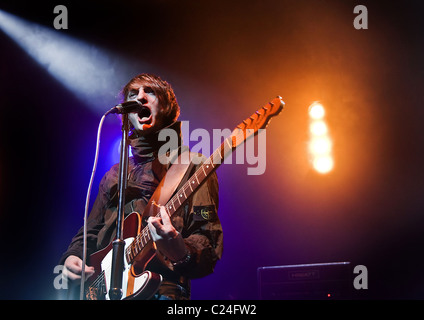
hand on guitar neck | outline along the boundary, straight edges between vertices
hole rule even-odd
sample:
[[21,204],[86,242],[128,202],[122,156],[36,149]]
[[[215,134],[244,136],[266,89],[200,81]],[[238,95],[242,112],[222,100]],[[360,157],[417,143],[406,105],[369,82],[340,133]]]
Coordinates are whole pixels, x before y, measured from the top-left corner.
[[188,255],[188,250],[181,235],[174,227],[168,214],[165,209],[162,205],[160,208],[160,217],[151,217],[147,220],[150,233],[151,233],[152,239],[156,244],[158,250],[173,262],[177,262],[182,260]]

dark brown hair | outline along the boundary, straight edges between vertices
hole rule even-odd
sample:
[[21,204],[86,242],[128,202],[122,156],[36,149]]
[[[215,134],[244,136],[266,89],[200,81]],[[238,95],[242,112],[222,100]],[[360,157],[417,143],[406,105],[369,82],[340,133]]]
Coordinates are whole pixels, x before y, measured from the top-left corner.
[[164,113],[168,123],[169,124],[177,120],[181,111],[179,106],[173,90],[170,84],[159,77],[155,75],[146,73],[142,73],[132,78],[121,91],[122,96],[124,101],[128,100],[128,95],[132,85],[137,82],[141,81],[143,85],[146,85],[152,88],[156,96],[158,97],[160,105],[162,106]]

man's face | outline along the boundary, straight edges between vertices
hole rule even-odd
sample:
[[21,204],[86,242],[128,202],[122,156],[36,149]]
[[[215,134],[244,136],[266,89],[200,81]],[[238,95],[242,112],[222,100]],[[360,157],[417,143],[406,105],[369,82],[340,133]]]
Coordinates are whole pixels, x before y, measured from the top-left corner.
[[141,80],[138,80],[130,86],[126,100],[127,101],[137,100],[144,106],[143,110],[137,113],[129,113],[129,119],[135,130],[137,130],[139,134],[144,136],[156,132],[164,127],[164,121],[163,106],[160,105],[159,100],[150,86]]

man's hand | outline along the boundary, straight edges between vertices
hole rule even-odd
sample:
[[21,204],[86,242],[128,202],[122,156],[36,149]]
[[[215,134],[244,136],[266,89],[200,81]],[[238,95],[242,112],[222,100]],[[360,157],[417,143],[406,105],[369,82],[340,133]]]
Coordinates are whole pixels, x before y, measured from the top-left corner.
[[[72,255],[71,255],[65,260],[64,265],[63,275],[68,279],[72,281],[80,280],[81,279],[82,267],[82,261],[79,257]],[[95,273],[94,267],[88,266],[86,264],[85,268],[85,272],[86,274],[85,278],[88,279],[88,278]]]
[[160,206],[160,217],[151,217],[147,220],[149,229],[153,240],[156,244],[159,250],[168,258],[172,261],[175,262],[182,260],[186,256],[188,251],[183,239],[180,233],[173,226],[169,216],[166,211],[164,206]]

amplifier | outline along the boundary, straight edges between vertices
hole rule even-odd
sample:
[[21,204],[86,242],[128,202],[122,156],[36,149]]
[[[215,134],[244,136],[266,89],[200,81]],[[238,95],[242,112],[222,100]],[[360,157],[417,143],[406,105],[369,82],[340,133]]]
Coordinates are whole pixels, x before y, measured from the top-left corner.
[[296,265],[271,266],[259,267],[257,273],[259,300],[305,300],[350,299],[353,286],[353,277],[350,262],[332,262],[330,263],[300,264]]

